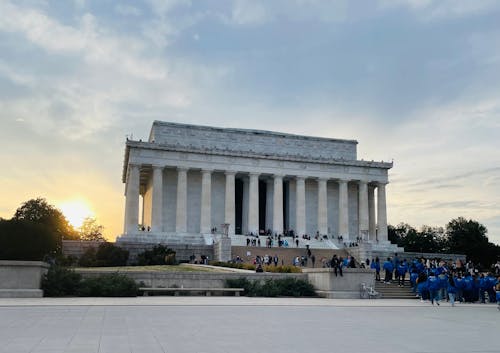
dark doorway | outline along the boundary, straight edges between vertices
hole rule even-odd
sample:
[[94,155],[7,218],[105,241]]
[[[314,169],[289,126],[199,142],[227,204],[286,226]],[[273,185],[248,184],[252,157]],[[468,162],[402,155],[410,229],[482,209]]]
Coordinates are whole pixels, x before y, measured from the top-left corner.
[[259,180],[259,231],[261,230],[265,230],[266,228],[266,198],[267,184],[265,181]]
[[242,229],[242,220],[243,200],[243,181],[240,179],[235,179],[235,234],[243,234]]
[[283,181],[283,230],[288,230],[289,228],[289,221],[288,217],[289,211],[289,182],[287,181]]

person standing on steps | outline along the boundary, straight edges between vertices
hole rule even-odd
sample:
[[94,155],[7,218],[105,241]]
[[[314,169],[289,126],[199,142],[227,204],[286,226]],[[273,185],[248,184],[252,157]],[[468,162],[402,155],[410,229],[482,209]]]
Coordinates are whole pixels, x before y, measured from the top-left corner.
[[375,279],[376,281],[380,281],[380,261],[378,257],[377,256],[375,260],[371,262],[370,268],[375,269],[376,273],[376,277]]
[[385,272],[385,276],[384,283],[386,284],[390,284],[392,277],[392,273],[394,269],[394,268],[391,260],[389,256],[385,262],[384,261],[383,268]]

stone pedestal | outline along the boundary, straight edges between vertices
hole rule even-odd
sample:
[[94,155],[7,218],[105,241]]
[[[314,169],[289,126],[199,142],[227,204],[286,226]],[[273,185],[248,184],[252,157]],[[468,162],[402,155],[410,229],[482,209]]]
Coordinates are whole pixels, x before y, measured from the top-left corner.
[[40,261],[0,261],[0,298],[30,298],[43,297],[43,291],[40,289],[42,277],[48,272],[49,265]]
[[231,239],[228,237],[224,237],[223,235],[214,245],[214,256],[216,261],[221,261],[226,262],[231,260]]

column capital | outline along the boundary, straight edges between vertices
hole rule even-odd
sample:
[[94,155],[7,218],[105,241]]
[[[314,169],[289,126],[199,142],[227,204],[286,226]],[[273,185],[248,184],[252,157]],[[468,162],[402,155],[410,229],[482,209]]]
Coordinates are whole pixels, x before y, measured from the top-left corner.
[[142,164],[136,163],[129,163],[128,166],[130,168],[139,168],[141,165]]
[[186,172],[190,169],[188,167],[178,166],[177,169],[178,172]]
[[358,182],[360,185],[363,184],[367,184],[370,182],[363,180],[359,180]]
[[338,183],[341,184],[347,183],[351,180],[345,179],[338,179]]
[[226,176],[231,175],[236,175],[237,172],[235,171],[230,170],[226,170],[224,173]]
[[329,178],[323,177],[318,177],[316,178],[318,182],[322,181],[326,182],[330,179]]
[[250,172],[248,173],[250,177],[256,177],[260,176],[261,173],[255,172]]
[[303,180],[307,179],[307,177],[301,176],[295,176],[295,179],[298,180]]
[[281,178],[281,180],[284,176],[284,174],[280,174],[277,173],[273,174],[273,176],[276,180],[276,178]]
[[388,183],[389,182],[377,182],[377,187],[385,187]]
[[164,169],[165,167],[166,166],[162,165],[153,164],[152,167],[154,169]]
[[213,171],[213,169],[212,169],[205,168],[201,169],[201,172],[205,174],[206,173],[212,173]]

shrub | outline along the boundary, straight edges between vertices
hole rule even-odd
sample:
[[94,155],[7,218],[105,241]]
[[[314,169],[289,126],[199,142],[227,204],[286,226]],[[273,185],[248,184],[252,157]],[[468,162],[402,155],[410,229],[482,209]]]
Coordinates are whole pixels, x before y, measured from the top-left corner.
[[47,274],[43,277],[42,282],[42,288],[44,292],[44,296],[50,297],[71,296],[77,295],[80,287],[81,275],[76,273],[72,270],[57,266],[53,266],[49,268],[49,269]]
[[96,249],[93,247],[89,247],[89,248],[85,250],[85,251],[79,259],[78,262],[79,266],[86,267],[91,267],[96,266]]
[[241,278],[234,279],[226,279],[226,287],[235,288],[245,288],[243,294],[250,296],[265,297],[287,296],[300,297],[309,297],[316,296],[314,288],[310,283],[304,280],[294,278],[272,279],[268,279],[262,283],[259,281],[250,281],[242,276]]
[[99,245],[99,246],[96,252],[96,262],[97,262],[96,266],[126,266],[129,255],[128,251],[111,243],[103,243]]
[[137,265],[141,266],[154,265],[176,265],[175,251],[160,244],[155,246],[151,250],[147,250],[137,255]]
[[111,243],[101,243],[96,250],[92,247],[88,248],[80,258],[78,262],[79,265],[85,267],[95,267],[118,266],[126,266],[129,255],[129,252]]
[[80,286],[79,293],[78,291],[79,296],[88,297],[133,297],[137,296],[138,286],[134,280],[124,275],[115,273],[111,274],[101,275],[97,277],[93,278],[84,279]]

